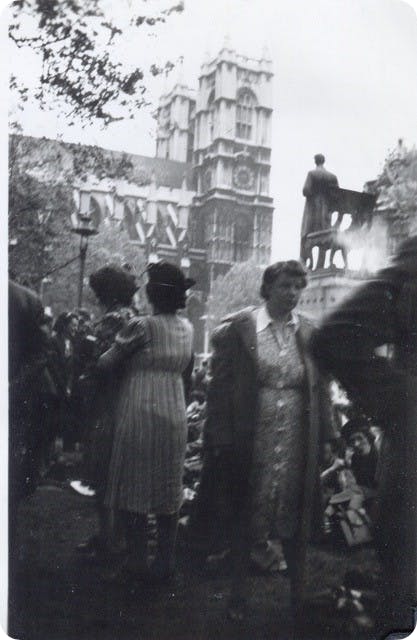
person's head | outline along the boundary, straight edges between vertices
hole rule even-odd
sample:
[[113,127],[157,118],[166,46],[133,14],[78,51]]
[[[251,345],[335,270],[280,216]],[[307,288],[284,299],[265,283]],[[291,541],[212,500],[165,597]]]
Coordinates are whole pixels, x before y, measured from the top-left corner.
[[191,396],[190,396],[192,401],[196,401],[200,404],[203,404],[205,401],[206,400],[205,395],[203,392],[196,390],[195,390],[191,392]]
[[336,440],[327,440],[323,443],[322,450],[322,460],[323,466],[330,466],[338,455],[338,446]]
[[195,284],[195,281],[185,276],[181,269],[172,263],[162,261],[150,264],[147,269],[148,277],[148,282],[146,286],[146,292],[149,300],[155,311],[162,313],[174,313],[179,309],[185,308],[186,304],[186,291]]
[[65,312],[59,315],[55,323],[54,328],[57,335],[61,335],[67,337],[75,337],[78,329],[78,319],[75,313],[69,312],[71,313]]
[[370,428],[369,422],[363,418],[356,418],[348,421],[342,428],[342,436],[348,445],[358,457],[366,457],[371,451],[375,439]]
[[93,290],[98,300],[104,307],[108,308],[116,304],[127,306],[131,304],[133,296],[138,289],[135,276],[126,270],[116,265],[109,264],[101,268],[91,275],[89,280],[90,286]]
[[321,166],[324,165],[325,162],[325,158],[323,154],[316,154],[314,157],[314,161],[317,166]]
[[263,274],[262,283],[260,291],[260,295],[266,300],[269,310],[273,309],[282,314],[288,313],[295,308],[299,300],[302,290],[307,286],[307,273],[305,267],[298,261],[294,260],[275,262],[266,268]]
[[72,312],[77,316],[78,322],[78,335],[84,335],[91,331],[91,314],[87,309],[83,308],[78,308]]

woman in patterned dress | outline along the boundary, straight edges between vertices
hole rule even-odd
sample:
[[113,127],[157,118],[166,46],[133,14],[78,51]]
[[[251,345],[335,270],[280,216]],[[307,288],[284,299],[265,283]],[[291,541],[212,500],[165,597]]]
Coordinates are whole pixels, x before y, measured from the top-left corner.
[[321,443],[333,435],[329,395],[327,387],[321,379],[306,349],[313,328],[311,322],[294,310],[306,283],[306,271],[297,260],[272,264],[264,271],[261,294],[266,303],[261,307],[245,309],[225,319],[213,334],[212,343],[211,382],[209,386],[205,440],[219,462],[218,477],[224,477],[224,468],[228,469],[233,520],[232,542],[233,576],[229,615],[234,619],[242,619],[246,605],[246,583],[250,551],[253,546],[265,545],[270,537],[280,537],[290,574],[293,612],[298,609],[302,594],[305,549],[312,519],[314,498],[319,495],[318,459]]
[[115,432],[105,502],[109,508],[117,509],[124,519],[129,553],[129,568],[141,574],[147,568],[147,513],[156,514],[158,531],[157,555],[153,567],[153,574],[160,579],[170,578],[174,570],[174,554],[179,510],[182,502],[182,479],[187,436],[186,407],[184,395],[183,373],[188,369],[191,376],[193,330],[189,322],[177,314],[178,310],[185,307],[187,289],[194,284],[193,280],[185,278],[181,270],[169,263],[159,263],[148,266],[149,281],[146,287],[147,296],[153,308],[153,315],[135,318],[117,336],[114,346],[100,358],[100,369],[109,371],[123,363],[123,372],[120,379],[115,417]]

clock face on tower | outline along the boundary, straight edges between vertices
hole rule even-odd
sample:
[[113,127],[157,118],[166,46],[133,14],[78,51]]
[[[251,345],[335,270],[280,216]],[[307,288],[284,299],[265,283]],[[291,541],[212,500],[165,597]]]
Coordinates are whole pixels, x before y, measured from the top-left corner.
[[249,166],[245,164],[239,164],[234,168],[233,175],[233,182],[236,187],[240,189],[252,189],[253,187],[255,178],[253,169]]

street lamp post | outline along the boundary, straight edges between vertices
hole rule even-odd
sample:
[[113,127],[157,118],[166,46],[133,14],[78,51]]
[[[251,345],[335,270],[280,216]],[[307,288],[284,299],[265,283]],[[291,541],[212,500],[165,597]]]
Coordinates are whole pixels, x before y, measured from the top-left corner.
[[80,236],[80,250],[79,254],[80,262],[79,280],[78,289],[78,302],[77,304],[78,308],[82,308],[83,288],[86,256],[88,245],[88,240],[90,236],[98,234],[98,230],[91,226],[91,216],[84,214],[78,214],[78,226],[70,230],[74,233]]

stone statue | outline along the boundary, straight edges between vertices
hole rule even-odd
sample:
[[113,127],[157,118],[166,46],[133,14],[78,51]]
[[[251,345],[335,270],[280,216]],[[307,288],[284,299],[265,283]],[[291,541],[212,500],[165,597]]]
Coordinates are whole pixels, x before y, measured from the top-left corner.
[[311,249],[311,243],[306,242],[308,234],[325,231],[331,228],[332,203],[332,190],[338,187],[338,181],[336,176],[330,172],[324,167],[325,158],[321,153],[314,156],[316,168],[308,172],[303,190],[303,194],[306,198],[301,231],[301,249],[300,253],[301,257],[305,262],[310,261],[310,267],[312,262]]

